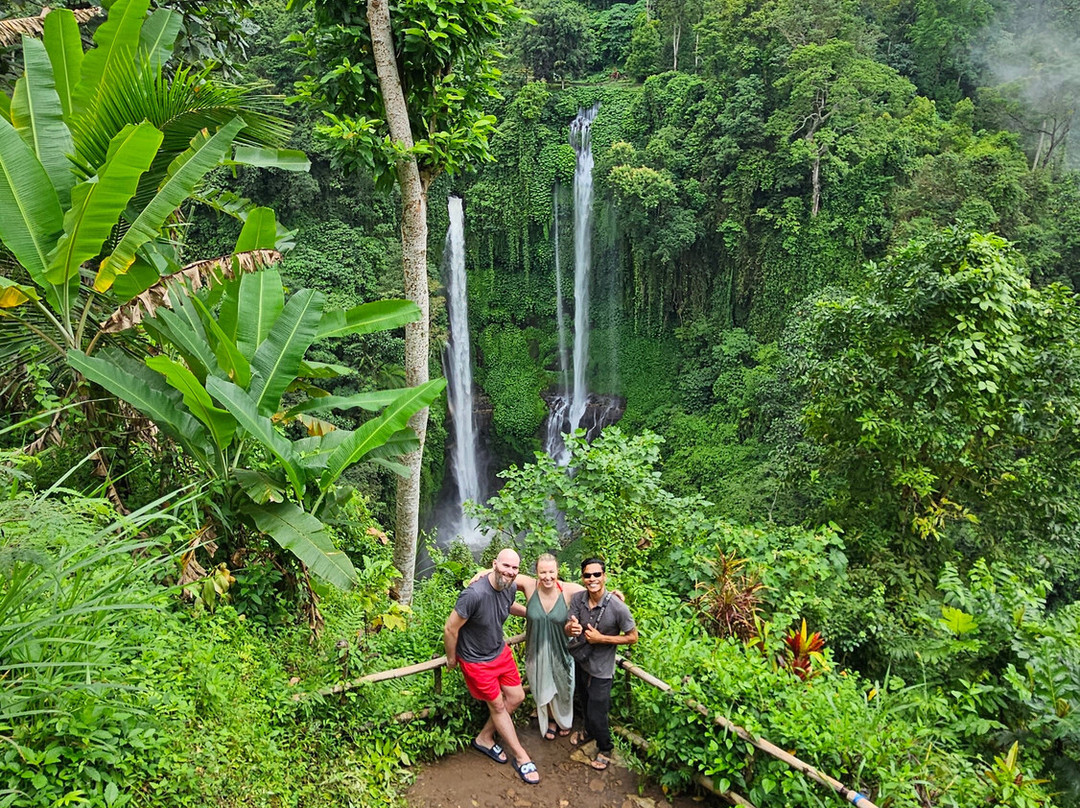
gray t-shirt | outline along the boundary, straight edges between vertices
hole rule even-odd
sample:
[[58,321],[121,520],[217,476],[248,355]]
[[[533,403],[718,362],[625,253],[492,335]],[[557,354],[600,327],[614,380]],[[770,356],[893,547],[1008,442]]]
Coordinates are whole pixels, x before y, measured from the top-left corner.
[[456,613],[467,621],[459,631],[456,651],[458,658],[471,663],[491,661],[500,655],[505,645],[503,627],[516,594],[516,583],[501,591],[496,590],[490,585],[489,576],[485,575],[459,594],[455,607]]
[[[628,608],[622,600],[613,596],[607,598],[607,606],[601,618],[597,624],[603,602],[594,609],[590,609],[588,600],[589,592],[583,591],[573,595],[569,608],[569,616],[576,616],[583,628],[591,624],[602,634],[612,636],[631,632],[637,626]],[[613,679],[615,666],[616,646],[611,644],[585,644],[570,651],[584,671],[592,676],[603,679]]]

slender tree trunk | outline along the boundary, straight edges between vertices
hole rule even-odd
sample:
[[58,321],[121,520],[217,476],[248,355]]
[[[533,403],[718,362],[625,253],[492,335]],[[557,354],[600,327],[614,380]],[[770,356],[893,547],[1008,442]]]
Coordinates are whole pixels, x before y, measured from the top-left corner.
[[[405,295],[418,305],[422,313],[420,320],[407,325],[405,331],[405,372],[407,385],[414,386],[427,382],[429,377],[429,295],[427,265],[427,185],[422,178],[415,156],[399,161],[396,167],[402,203],[402,253]],[[429,410],[425,408],[410,419],[409,424],[418,436],[421,447],[403,458],[411,476],[398,479],[394,555],[394,562],[402,577],[397,592],[402,603],[410,603],[412,599],[417,545],[421,463]],[[368,0],[367,15],[372,41],[372,48],[391,137],[410,150],[414,145],[409,117],[394,52],[391,24],[387,0]]]
[[818,214],[820,207],[821,184],[820,179],[820,173],[822,153],[819,148],[815,153],[812,166],[812,205],[811,216],[814,217]]
[[678,71],[678,59],[681,36],[681,25],[677,20],[673,27],[673,64],[672,71]]
[[1044,121],[1040,131],[1039,139],[1032,163],[1031,170],[1034,171],[1038,169],[1046,136],[1046,123]]

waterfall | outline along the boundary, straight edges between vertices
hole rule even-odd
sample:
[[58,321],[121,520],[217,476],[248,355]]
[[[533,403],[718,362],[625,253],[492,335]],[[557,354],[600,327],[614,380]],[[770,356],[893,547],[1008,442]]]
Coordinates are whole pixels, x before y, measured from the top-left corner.
[[559,187],[557,183],[553,192],[554,223],[553,228],[554,254],[556,289],[556,308],[558,331],[558,342],[561,382],[562,388],[565,392],[568,388],[568,363],[565,314],[563,304],[561,259],[559,229]]
[[448,204],[450,223],[446,241],[449,269],[447,288],[447,300],[450,328],[450,336],[447,352],[446,373],[449,383],[448,401],[454,432],[454,449],[452,457],[452,470],[457,489],[457,532],[471,545],[481,539],[475,521],[465,515],[462,506],[466,500],[482,503],[482,482],[478,459],[478,445],[474,419],[473,392],[468,322],[464,240],[464,223],[462,198],[450,195]]
[[593,158],[591,146],[591,127],[599,109],[598,103],[589,109],[581,109],[570,126],[570,143],[577,155],[574,179],[574,302],[573,384],[571,393],[570,420],[571,428],[577,428],[585,412],[588,395],[585,379],[589,346],[589,297],[591,268],[593,174]]

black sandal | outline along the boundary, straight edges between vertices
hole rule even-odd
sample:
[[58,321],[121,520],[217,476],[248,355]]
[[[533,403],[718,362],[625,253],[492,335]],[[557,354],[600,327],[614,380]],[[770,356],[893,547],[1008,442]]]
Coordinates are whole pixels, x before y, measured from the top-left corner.
[[543,738],[548,741],[553,741],[556,737],[556,732],[554,728],[549,725],[549,726],[543,735]]

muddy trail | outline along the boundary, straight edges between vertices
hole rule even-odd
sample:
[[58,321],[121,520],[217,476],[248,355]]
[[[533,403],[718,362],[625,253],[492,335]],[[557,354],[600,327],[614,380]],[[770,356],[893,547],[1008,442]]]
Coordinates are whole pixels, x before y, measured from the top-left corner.
[[648,781],[626,768],[619,755],[606,771],[596,771],[588,764],[595,746],[590,744],[581,749],[573,748],[565,736],[549,741],[542,740],[534,722],[530,728],[519,728],[521,741],[536,763],[542,781],[537,785],[524,784],[510,764],[499,764],[477,751],[469,749],[424,766],[407,795],[410,808],[577,808],[582,805],[591,808],[688,808],[724,804],[719,799],[682,796],[669,801],[657,784]]

